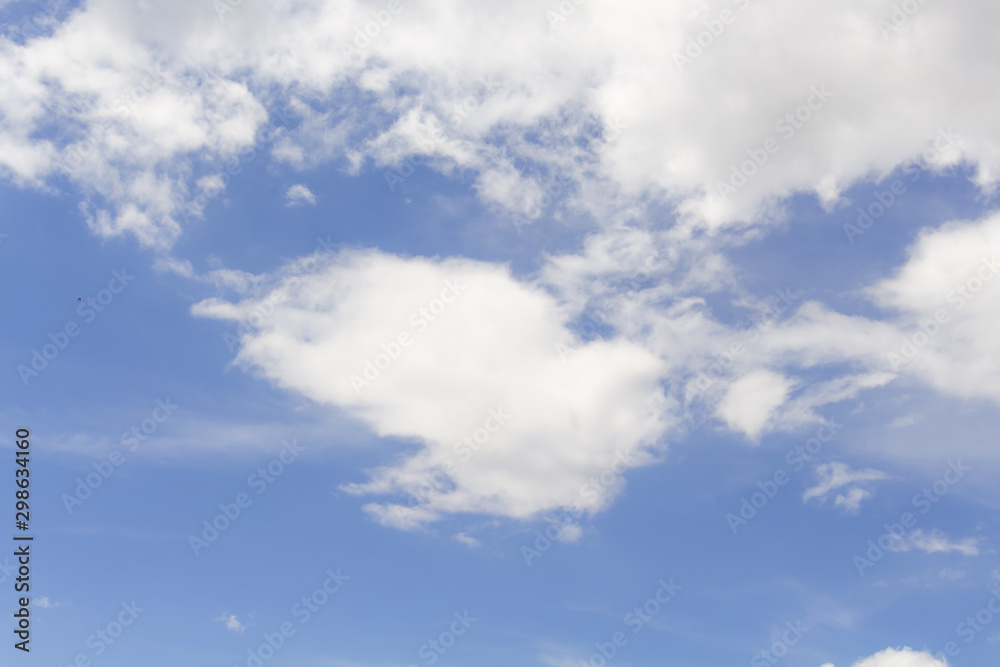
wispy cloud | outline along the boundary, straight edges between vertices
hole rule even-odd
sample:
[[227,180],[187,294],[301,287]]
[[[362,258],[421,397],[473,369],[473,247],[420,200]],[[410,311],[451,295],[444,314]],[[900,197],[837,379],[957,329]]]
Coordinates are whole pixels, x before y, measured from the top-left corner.
[[857,514],[860,510],[860,506],[861,502],[873,496],[873,492],[856,487],[852,487],[843,494],[838,494],[833,501],[835,506],[842,509],[848,514]]
[[[818,498],[824,503],[828,494],[838,489],[863,482],[868,482],[887,479],[889,477],[884,472],[872,469],[852,470],[845,463],[832,462],[817,466],[816,471],[818,483],[804,492],[802,501],[806,502],[813,498]],[[860,509],[861,502],[873,496],[873,492],[853,485],[843,493],[838,493],[834,499],[834,505],[849,514],[856,514]]]
[[461,533],[456,534],[453,539],[467,546],[472,549],[476,549],[480,547],[481,543],[475,538],[471,536],[467,535],[463,532],[459,532]]
[[946,553],[957,552],[967,556],[979,556],[978,544],[979,540],[975,538],[968,538],[958,541],[953,541],[940,531],[934,530],[928,532],[918,529],[913,531],[908,535],[896,541],[891,550],[905,552],[914,549],[928,553]]
[[915,413],[910,413],[896,418],[889,424],[890,428],[904,428],[915,424],[922,419],[922,415]]

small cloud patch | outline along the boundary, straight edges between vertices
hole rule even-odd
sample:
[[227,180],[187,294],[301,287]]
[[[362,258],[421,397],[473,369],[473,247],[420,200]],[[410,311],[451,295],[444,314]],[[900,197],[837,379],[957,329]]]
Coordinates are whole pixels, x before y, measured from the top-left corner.
[[240,634],[244,632],[246,628],[238,619],[236,615],[228,614],[224,614],[214,620],[224,624],[227,630]]
[[304,185],[297,184],[290,187],[287,191],[285,196],[286,200],[286,206],[292,207],[306,205],[304,204],[315,205],[316,201],[315,195]]

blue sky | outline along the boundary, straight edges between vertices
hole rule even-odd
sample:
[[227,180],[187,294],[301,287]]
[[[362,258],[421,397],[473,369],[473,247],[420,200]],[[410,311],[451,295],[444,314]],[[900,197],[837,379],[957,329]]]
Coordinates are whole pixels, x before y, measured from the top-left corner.
[[[949,72],[988,73],[997,46],[981,28],[998,9],[979,2],[919,6],[888,39],[878,31],[893,3],[860,1],[806,11],[788,0],[744,3],[445,3],[131,3],[103,0],[47,10],[45,3],[0,2],[0,234],[3,312],[0,422],[32,431],[32,652],[4,646],[1,664],[394,667],[419,665],[935,667],[990,664],[1000,638],[1000,571],[997,560],[1000,281],[991,282],[1000,246],[993,88]],[[729,175],[821,81],[835,94],[729,198],[715,195]],[[738,18],[683,72],[669,56],[729,6]],[[382,23],[357,59],[345,59],[340,48],[370,21]],[[0,559],[3,608],[16,605],[10,557]],[[859,236],[844,229],[880,200],[885,211]],[[11,30],[34,15],[47,27],[26,40]]]

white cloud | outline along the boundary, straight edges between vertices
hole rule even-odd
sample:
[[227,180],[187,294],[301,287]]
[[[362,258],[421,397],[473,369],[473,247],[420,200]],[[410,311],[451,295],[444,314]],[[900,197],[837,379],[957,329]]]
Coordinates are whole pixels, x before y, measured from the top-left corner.
[[837,495],[834,500],[834,505],[842,509],[846,514],[859,514],[861,502],[873,497],[874,493],[857,487],[853,487],[842,494]]
[[[996,346],[994,332],[1000,329],[1000,280],[992,280],[1000,269],[1000,214],[991,214],[978,221],[951,222],[938,229],[924,232],[909,250],[906,262],[890,277],[874,284],[867,291],[876,304],[885,309],[884,320],[841,315],[814,301],[801,304],[792,316],[776,324],[740,362],[762,366],[782,364],[790,375],[792,370],[843,364],[868,371],[838,392],[833,389],[847,378],[836,379],[827,393],[830,400],[839,400],[861,389],[879,386],[897,377],[964,399],[985,399],[1000,404],[1000,349]],[[782,415],[774,416],[775,425],[782,423]],[[804,391],[815,392],[819,388],[814,385]],[[909,420],[901,420],[894,425],[903,426]]]
[[240,634],[244,632],[246,628],[238,619],[236,615],[228,614],[224,614],[214,620],[224,624],[225,628],[230,631]]
[[187,278],[191,278],[195,277],[195,271],[191,262],[187,260],[183,260],[171,257],[159,257],[154,262],[153,269],[159,273],[173,273],[179,276]]
[[61,603],[51,601],[48,597],[44,597],[32,598],[32,604],[38,607],[43,608],[56,608],[62,606]]
[[791,430],[801,425],[816,423],[820,418],[816,410],[824,406],[857,397],[862,391],[885,386],[896,378],[896,374],[884,372],[869,372],[871,373],[849,374],[827,380],[813,380],[808,383],[799,380],[802,390],[780,408],[771,420],[776,430]]
[[559,532],[556,538],[558,541],[566,543],[575,543],[582,537],[583,533],[582,527],[578,524],[572,523],[567,523],[559,527]]
[[[244,339],[236,362],[282,387],[343,410],[369,426],[378,436],[404,438],[422,447],[397,464],[370,471],[370,481],[345,486],[350,493],[408,496],[413,507],[393,502],[368,504],[365,509],[381,523],[412,529],[449,513],[487,513],[524,519],[564,506],[591,512],[601,509],[624,487],[624,470],[653,461],[669,428],[678,420],[677,407],[658,386],[664,363],[642,347],[622,339],[581,343],[567,327],[567,311],[547,293],[530,284],[514,280],[505,267],[462,259],[407,259],[373,251],[349,251],[336,255],[313,255],[273,277],[254,296],[236,304],[211,298],[193,307],[193,314],[232,320],[245,320],[261,302],[276,304],[274,314]],[[572,345],[576,351],[563,359],[556,345]]]
[[[316,254],[267,277],[220,268],[194,277],[245,294],[244,302],[209,299],[195,306],[193,313],[245,323],[263,311],[270,313],[258,331],[245,337],[237,362],[282,387],[342,409],[380,435],[411,439],[423,448],[400,463],[370,471],[369,481],[346,486],[353,493],[401,496],[409,502],[383,501],[367,504],[365,510],[382,523],[412,530],[447,514],[477,512],[522,518],[560,507],[602,508],[622,487],[623,475],[584,498],[580,487],[612,462],[619,451],[629,455],[628,468],[650,463],[666,434],[680,432],[703,417],[714,415],[755,441],[772,430],[794,430],[822,419],[818,409],[902,377],[944,388],[904,368],[886,370],[886,351],[898,347],[902,329],[896,316],[884,321],[838,314],[815,302],[791,304],[756,337],[715,321],[698,293],[715,285],[729,286],[724,262],[706,278],[673,261],[673,253],[713,257],[707,248],[666,242],[664,235],[624,228],[592,237],[581,254],[550,257],[535,280],[514,280],[505,267],[460,259],[405,259],[374,251]],[[855,513],[872,492],[856,483],[881,479],[879,471],[855,471],[830,463],[807,499],[836,491],[832,504],[848,513]],[[419,315],[453,277],[477,287],[437,314]],[[707,390],[691,393],[691,382],[736,342],[744,346]],[[474,451],[461,441],[482,429],[491,409],[512,415],[509,423]],[[412,336],[398,358],[382,357],[387,368],[374,367],[377,355],[395,354],[400,332]],[[981,363],[989,365],[988,326],[969,334],[981,337]],[[829,379],[816,383],[806,371],[823,365]],[[610,331],[594,339],[593,320]],[[615,422],[593,423],[601,410]],[[934,339],[947,354],[944,331]],[[876,295],[889,292],[881,283],[871,290]],[[562,444],[579,440],[579,449]]]
[[[343,55],[371,8],[360,0],[281,2],[242,6],[222,21],[202,2],[95,0],[70,13],[49,34],[24,42],[0,40],[0,107],[6,122],[0,136],[0,168],[15,182],[41,187],[65,172],[92,204],[86,217],[99,235],[133,234],[147,245],[166,247],[182,232],[183,202],[193,200],[204,177],[238,178],[269,109],[293,108],[299,119],[258,146],[301,168],[332,160],[354,169],[394,164],[408,154],[424,153],[433,167],[447,173],[459,168],[476,172],[478,193],[486,199],[521,211],[542,193],[540,173],[561,173],[576,183],[562,203],[602,209],[617,195],[649,195],[674,205],[687,224],[713,226],[756,223],[780,214],[782,199],[795,192],[813,192],[829,206],[849,184],[919,160],[945,127],[957,135],[925,158],[932,169],[966,162],[984,189],[1000,177],[1000,130],[992,120],[1000,89],[982,83],[994,80],[1000,47],[985,30],[1000,18],[1000,7],[983,1],[927,5],[896,34],[882,35],[878,23],[892,12],[892,0],[849,0],[807,10],[793,0],[733,9],[737,21],[690,63],[678,68],[677,58],[713,11],[700,1],[620,3],[592,0],[553,26],[539,4],[523,0],[498,4],[467,0],[406,6],[355,59]],[[727,199],[717,187],[745,162],[757,173]],[[457,122],[455,108],[473,98],[468,117]],[[761,43],[772,46],[747,60],[746,51]],[[596,137],[615,126],[613,142]],[[778,148],[760,157],[770,137]],[[46,130],[54,124],[66,129],[58,135]],[[782,121],[791,113],[809,121]]]
[[477,549],[481,547],[481,543],[474,537],[467,535],[463,532],[460,532],[452,538],[472,549]]
[[870,292],[877,303],[895,312],[903,334],[884,352],[887,364],[897,363],[903,371],[940,390],[965,398],[985,398],[1000,403],[1000,357],[995,334],[1000,326],[1000,212],[975,222],[952,222],[939,229],[925,231],[909,250],[908,260],[894,276],[875,285]]
[[765,370],[759,370],[746,375],[730,384],[727,392],[717,408],[717,414],[726,421],[731,429],[742,431],[750,438],[756,440],[766,427],[773,412],[785,402],[794,383],[780,374]]
[[[816,472],[818,480],[817,485],[806,490],[803,495],[804,502],[814,498],[818,498],[825,501],[827,495],[835,490],[862,482],[868,482],[887,479],[888,475],[883,472],[874,469],[852,470],[848,465],[837,462],[832,462],[816,466]],[[835,497],[834,502],[835,506],[843,509],[847,514],[856,514],[860,509],[861,502],[873,496],[872,492],[856,485]]]
[[920,529],[915,529],[901,539],[896,540],[892,548],[896,551],[908,551],[915,549],[928,553],[948,553],[957,552],[966,556],[979,556],[978,544],[979,539],[969,538],[959,541],[953,541],[937,529],[928,533]]
[[314,205],[316,202],[316,196],[304,185],[300,184],[296,184],[288,188],[285,196],[286,200],[286,205],[290,207],[299,206],[307,204]]
[[874,655],[855,662],[852,667],[947,667],[948,663],[944,658],[936,659],[928,652],[919,652],[907,647],[901,648],[888,648]]
[[895,418],[889,425],[890,428],[903,428],[914,425],[924,417],[918,413],[911,413]]

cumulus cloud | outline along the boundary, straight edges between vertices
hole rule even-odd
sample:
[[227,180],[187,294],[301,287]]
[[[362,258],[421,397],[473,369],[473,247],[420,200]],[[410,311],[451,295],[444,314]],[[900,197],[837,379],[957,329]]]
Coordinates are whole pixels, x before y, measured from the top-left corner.
[[313,205],[316,203],[316,196],[304,185],[300,184],[296,184],[288,188],[285,195],[286,201],[286,205],[290,207],[301,206],[306,204]]
[[[1000,8],[970,1],[927,6],[902,29],[883,37],[877,24],[893,3],[850,1],[810,11],[784,0],[764,12],[751,2],[701,55],[678,59],[713,9],[697,2],[616,4],[592,0],[561,21],[526,0],[494,6],[464,1],[405,7],[364,49],[352,43],[369,10],[355,1],[246,4],[221,22],[200,2],[162,4],[95,0],[54,21],[50,30],[32,40],[0,39],[0,109],[8,120],[0,134],[0,157],[9,179],[44,189],[66,176],[82,194],[81,214],[98,235],[132,234],[145,244],[165,251],[250,162],[266,154],[303,170],[331,160],[349,171],[392,169],[413,154],[442,173],[468,172],[483,200],[531,218],[542,203],[606,214],[579,252],[545,258],[536,277],[515,280],[504,267],[460,260],[403,259],[368,250],[296,264],[300,272],[262,276],[216,267],[206,273],[164,253],[156,268],[236,291],[242,301],[207,300],[195,313],[245,323],[261,308],[275,314],[243,339],[238,362],[276,384],[351,414],[377,433],[418,444],[417,452],[346,489],[396,499],[370,503],[366,510],[384,523],[414,528],[453,512],[488,512],[521,518],[563,505],[598,510],[623,488],[621,474],[609,485],[584,485],[625,454],[628,468],[649,463],[667,434],[701,418],[716,418],[751,440],[820,420],[820,409],[901,377],[961,397],[1000,400],[1000,357],[994,341],[1000,297],[993,272],[1000,247],[1000,215],[923,232],[897,273],[868,290],[882,317],[849,315],[788,295],[760,304],[739,285],[724,256],[728,235],[780,216],[783,199],[804,190],[834,207],[846,186],[914,162],[935,170],[965,163],[986,190],[1000,175],[1000,137],[992,115],[998,91],[980,85],[999,46],[979,33]],[[476,279],[478,286],[419,331],[404,317],[437,298],[449,271]],[[722,324],[708,306],[708,293],[760,312],[748,328]],[[644,203],[672,206],[680,224],[663,230],[642,222]],[[835,506],[855,512],[869,492],[855,486],[834,497]],[[401,332],[413,341],[383,369],[374,365],[397,346]],[[289,203],[312,203],[314,196],[296,184],[286,194]],[[757,42],[774,45],[752,63],[742,55]],[[808,373],[821,366],[834,375],[819,384]],[[511,416],[495,432],[490,410]],[[755,172],[736,188],[732,169]],[[101,77],[72,77],[80,69],[103,72]],[[942,127],[949,139],[929,152]],[[710,227],[715,235],[692,234],[692,227]]]
[[[993,188],[1000,173],[1000,131],[992,120],[1000,93],[990,82],[1000,46],[984,31],[1000,17],[1000,7],[976,0],[926,5],[900,29],[879,27],[892,13],[893,0],[854,0],[806,9],[794,0],[729,5],[736,21],[702,48],[690,44],[723,7],[692,0],[671,3],[590,1],[568,14],[524,0],[485,4],[468,0],[404,6],[376,36],[362,41],[354,29],[371,20],[369,5],[358,0],[281,2],[242,6],[221,21],[205,2],[96,0],[50,19],[51,27],[27,40],[15,35],[0,39],[0,107],[6,119],[0,138],[0,167],[15,183],[49,188],[66,175],[89,204],[83,216],[102,235],[132,234],[147,246],[168,247],[182,232],[184,219],[200,215],[206,203],[262,151],[301,168],[332,160],[350,170],[392,167],[416,153],[444,174],[467,169],[483,199],[524,215],[536,208],[547,183],[562,181],[562,205],[604,210],[614,194],[667,201],[688,225],[720,227],[761,223],[780,215],[782,201],[795,192],[812,193],[829,207],[850,184],[916,162],[933,169],[968,164],[981,188]],[[275,116],[283,108],[294,112],[294,121]],[[936,150],[943,132],[950,140]]]
[[875,302],[896,314],[904,331],[894,346],[885,352],[887,364],[939,389],[963,398],[985,398],[1000,403],[1000,355],[997,351],[995,332],[1000,330],[1000,233],[1000,214],[993,214],[977,222],[956,221],[923,233],[909,250],[907,262],[894,276],[873,286],[870,291]]
[[948,663],[944,658],[936,659],[928,652],[916,651],[908,647],[901,648],[888,648],[867,658],[855,662],[852,667],[948,667]]
[[793,383],[779,374],[764,369],[746,375],[730,384],[724,397],[717,407],[717,414],[725,420],[732,429],[742,431],[750,438],[756,439],[765,428],[772,413],[785,402]]
[[[703,417],[716,417],[754,441],[773,430],[791,430],[822,421],[821,408],[902,377],[952,393],[994,398],[993,378],[983,374],[960,386],[918,372],[919,356],[971,364],[964,347],[979,349],[978,367],[1000,364],[1000,356],[991,342],[992,294],[985,285],[952,314],[977,319],[978,328],[940,328],[910,363],[891,368],[889,355],[900,348],[911,315],[899,313],[902,306],[923,296],[896,287],[916,262],[934,262],[939,253],[983,255],[983,245],[970,242],[997,224],[994,217],[950,226],[922,236],[897,274],[872,286],[869,292],[886,310],[885,320],[839,314],[813,301],[766,305],[767,317],[747,330],[717,322],[698,293],[711,281],[670,260],[685,244],[669,245],[660,234],[624,229],[594,236],[580,254],[550,257],[536,278],[515,279],[504,266],[462,259],[401,258],[373,250],[315,254],[266,277],[220,268],[194,277],[244,295],[241,301],[209,299],[194,307],[194,314],[241,322],[242,342],[236,362],[282,387],[346,411],[380,435],[407,439],[420,447],[403,461],[369,471],[368,481],[346,485],[348,492],[386,497],[364,507],[379,522],[403,528],[417,528],[451,513],[476,512],[523,518],[560,507],[600,510],[623,488],[625,470],[650,463],[664,442]],[[817,469],[819,483],[804,499],[833,497],[833,506],[854,514],[872,492],[861,484],[884,478],[880,471],[856,471],[835,462]],[[819,366],[834,371],[831,378],[817,383],[808,373]],[[706,376],[723,351],[740,352]],[[937,280],[947,305],[952,276]],[[164,266],[187,274],[187,264]],[[603,471],[610,482],[591,484]]]
[[[461,259],[403,258],[375,251],[349,251],[334,255],[315,255],[273,277],[258,295],[233,303],[213,298],[195,305],[195,315],[244,321],[264,302],[275,311],[243,339],[236,363],[315,401],[345,410],[383,437],[399,437],[421,446],[397,464],[370,471],[370,480],[345,486],[352,494],[399,495],[410,502],[371,503],[364,508],[379,522],[412,529],[447,514],[480,512],[524,519],[562,506],[592,512],[602,508],[623,488],[624,470],[653,461],[677,415],[677,407],[658,385],[664,363],[647,350],[624,339],[580,341],[568,327],[567,313],[553,297],[536,286],[513,279],[506,267]],[[573,355],[561,356],[558,345],[574,345]]]
[[[995,344],[994,332],[1000,329],[1000,280],[993,279],[1000,271],[1000,214],[991,214],[978,221],[955,221],[922,233],[908,251],[907,260],[891,276],[871,285],[865,292],[884,311],[881,318],[842,315],[815,301],[803,302],[791,316],[777,323],[733,367],[738,369],[749,364],[778,365],[806,368],[843,363],[866,371],[851,385],[842,384],[842,391],[827,391],[831,400],[900,378],[961,398],[989,400],[1000,405],[1000,351]],[[846,381],[845,377],[832,381],[831,388]],[[902,419],[894,425],[903,426],[911,421]],[[812,382],[806,391],[816,391]]]

